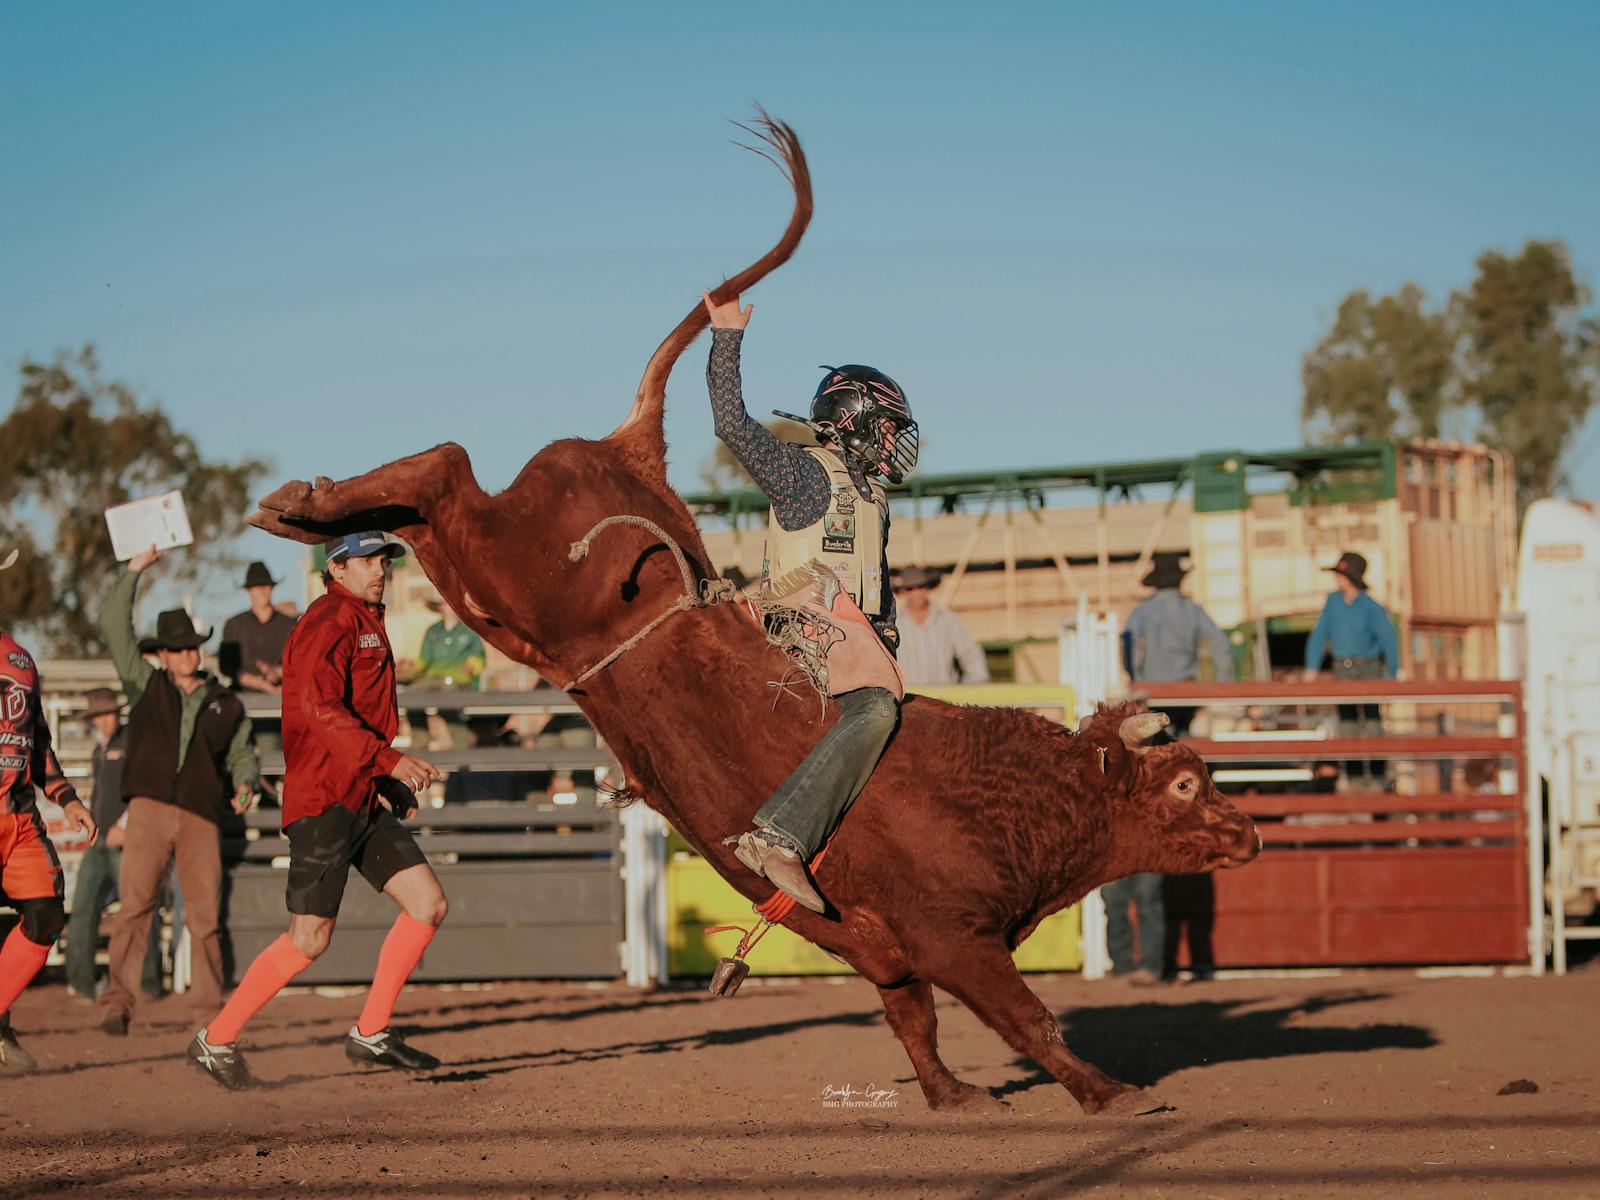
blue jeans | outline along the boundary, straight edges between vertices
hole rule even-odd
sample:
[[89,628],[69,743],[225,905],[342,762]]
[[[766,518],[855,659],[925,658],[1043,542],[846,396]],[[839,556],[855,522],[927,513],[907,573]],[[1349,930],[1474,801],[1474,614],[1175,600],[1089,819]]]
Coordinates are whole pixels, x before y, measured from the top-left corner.
[[[96,844],[85,850],[77,874],[64,954],[67,983],[81,994],[93,996],[96,984],[95,952],[97,948],[100,916],[113,897],[120,873],[122,852],[102,844]],[[141,986],[147,995],[161,996],[163,988],[162,959],[158,932],[160,916],[158,911],[152,919],[152,932],[143,967]]]
[[[1162,891],[1162,875],[1158,873],[1138,873],[1103,886],[1102,893],[1107,915],[1107,941],[1114,975],[1126,974],[1142,968],[1158,977],[1164,976],[1165,924]],[[1134,956],[1134,929],[1128,913],[1130,902],[1138,916],[1138,956]]]
[[889,690],[880,688],[862,688],[834,697],[843,713],[754,817],[755,827],[781,835],[797,847],[804,859],[814,856],[867,784],[899,719],[900,703]]

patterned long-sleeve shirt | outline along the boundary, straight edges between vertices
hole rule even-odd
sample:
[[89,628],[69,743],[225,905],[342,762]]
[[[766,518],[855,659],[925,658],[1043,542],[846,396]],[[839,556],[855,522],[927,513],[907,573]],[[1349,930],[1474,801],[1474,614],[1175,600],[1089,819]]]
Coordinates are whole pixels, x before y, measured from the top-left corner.
[[[740,368],[741,329],[714,329],[707,371],[707,382],[716,436],[729,448],[770,501],[777,521],[784,530],[801,529],[820,521],[830,505],[831,487],[827,470],[801,445],[784,442],[749,414],[743,401]],[[880,614],[870,620],[891,646],[896,646],[895,609],[886,557],[879,575],[883,581]],[[873,500],[872,490],[858,464],[844,457],[845,467],[863,498]],[[890,520],[885,506],[883,540],[887,547]]]

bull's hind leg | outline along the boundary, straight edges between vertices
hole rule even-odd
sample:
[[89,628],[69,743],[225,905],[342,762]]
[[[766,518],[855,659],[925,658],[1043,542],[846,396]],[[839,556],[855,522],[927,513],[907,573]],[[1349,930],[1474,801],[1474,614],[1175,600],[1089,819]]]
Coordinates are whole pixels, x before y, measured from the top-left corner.
[[283,485],[259,502],[259,508],[284,520],[332,527],[358,514],[402,510],[419,513],[425,521],[431,509],[446,495],[459,495],[464,489],[477,490],[467,454],[459,445],[448,443],[388,464],[364,474],[336,482],[321,476],[313,483],[297,480]]
[[878,988],[888,1022],[907,1052],[929,1107],[935,1110],[971,1106],[996,1106],[1000,1105],[987,1090],[958,1080],[940,1059],[937,1050],[937,1021],[931,985],[919,980],[902,986]]
[[1131,1114],[1159,1107],[1160,1101],[1138,1088],[1116,1081],[1072,1054],[1065,1046],[1058,1021],[1026,984],[1004,945],[963,945],[959,961],[953,962],[948,975],[934,978],[938,985],[953,993],[1015,1050],[1035,1060],[1070,1092],[1088,1114],[1104,1111]]

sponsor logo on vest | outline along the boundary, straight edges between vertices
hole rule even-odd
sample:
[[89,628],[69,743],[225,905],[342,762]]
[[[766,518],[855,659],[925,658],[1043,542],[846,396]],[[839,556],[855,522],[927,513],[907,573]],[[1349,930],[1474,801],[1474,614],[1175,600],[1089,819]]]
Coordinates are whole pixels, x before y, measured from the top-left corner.
[[839,513],[825,513],[822,548],[825,552],[851,554],[855,551],[856,528],[856,518],[853,514]]
[[358,647],[362,649],[372,649],[381,648],[382,642],[379,634],[368,632],[363,632],[358,635]]
[[26,652],[14,651],[7,654],[7,660],[14,667],[20,670],[27,671],[32,670],[34,665],[30,657]]

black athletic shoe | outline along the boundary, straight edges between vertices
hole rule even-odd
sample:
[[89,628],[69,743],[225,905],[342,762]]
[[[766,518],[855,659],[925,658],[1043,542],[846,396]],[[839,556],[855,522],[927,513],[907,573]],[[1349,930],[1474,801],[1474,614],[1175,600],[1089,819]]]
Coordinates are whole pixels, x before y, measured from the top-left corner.
[[10,1025],[9,1017],[0,1015],[0,1074],[24,1074],[36,1069],[37,1063],[33,1056],[20,1045]]
[[440,1059],[406,1044],[397,1034],[387,1029],[370,1036],[362,1035],[354,1025],[349,1032],[345,1047],[346,1056],[353,1061],[370,1065],[378,1065],[407,1070],[431,1070],[440,1066]]
[[213,1045],[206,1040],[206,1030],[202,1029],[195,1036],[187,1048],[185,1055],[188,1060],[229,1090],[242,1090],[255,1086],[256,1081],[249,1071],[242,1054],[235,1045]]
[[127,1011],[119,1009],[112,1009],[107,1011],[99,1026],[100,1030],[107,1035],[117,1037],[127,1037],[131,1017]]

